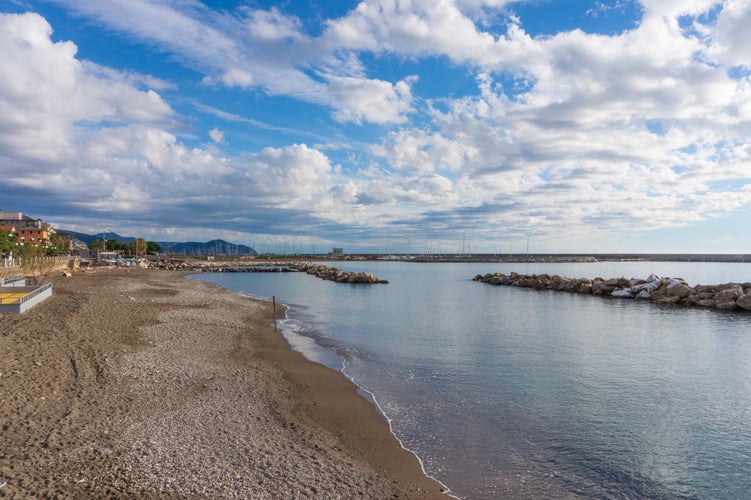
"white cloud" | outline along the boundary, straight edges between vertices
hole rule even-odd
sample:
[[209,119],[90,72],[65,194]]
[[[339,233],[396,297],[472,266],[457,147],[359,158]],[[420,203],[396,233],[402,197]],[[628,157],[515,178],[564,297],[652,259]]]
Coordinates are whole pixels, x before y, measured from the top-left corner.
[[47,161],[56,161],[73,158],[78,143],[89,126],[103,122],[122,123],[135,121],[162,122],[174,116],[171,109],[154,90],[140,91],[131,85],[132,75],[125,75],[88,63],[83,63],[76,58],[77,47],[71,42],[51,42],[52,29],[45,19],[35,14],[12,15],[0,14],[0,50],[4,55],[0,60],[0,123],[0,146],[2,150],[19,158]]
[[[367,50],[375,52],[393,52],[412,56],[433,55],[446,55],[458,62],[473,60],[481,54],[491,51],[494,44],[493,36],[477,29],[471,19],[463,14],[452,0],[414,0],[407,2],[401,2],[397,0],[364,0],[344,18],[330,21],[324,37],[327,44],[351,50]],[[472,2],[475,8],[479,2]]]
[[284,16],[276,7],[272,7],[269,11],[247,9],[247,27],[251,37],[259,40],[277,42],[279,41],[299,39],[303,38],[301,34],[301,22],[295,17]]
[[[19,187],[65,194],[90,210],[174,219],[177,227],[190,206],[197,225],[229,220],[251,227],[271,224],[279,231],[317,223],[352,230],[452,231],[460,225],[481,234],[539,234],[669,227],[750,206],[751,81],[734,66],[749,65],[751,48],[743,32],[751,19],[750,1],[726,0],[715,21],[705,15],[718,1],[644,1],[645,16],[635,28],[616,36],[592,35],[579,30],[532,38],[513,17],[502,37],[485,33],[474,19],[508,6],[504,0],[411,1],[365,0],[341,19],[328,22],[320,40],[304,34],[301,21],[278,10],[239,9],[235,14],[213,11],[197,2],[173,3],[60,0],[61,4],[177,56],[181,63],[204,72],[212,85],[263,89],[256,97],[289,96],[326,108],[343,134],[314,140],[363,152],[357,163],[340,167],[340,152],[298,144],[269,147],[231,159],[211,144],[193,148],[183,142],[186,128],[157,91],[178,89],[159,77],[121,71],[78,59],[73,42],[52,42],[50,25],[38,15],[0,16],[0,172],[22,165],[26,174],[16,181]],[[422,61],[443,58],[477,79],[476,95],[424,99],[417,93]],[[245,115],[214,112],[210,115],[292,135],[298,132],[262,124]],[[387,78],[363,51],[399,59]],[[362,144],[346,136],[348,125],[376,124],[380,127],[360,127]],[[214,144],[225,144],[224,131],[215,126],[208,134]],[[505,86],[520,83],[513,93]]]
[[395,85],[385,81],[350,77],[328,76],[328,85],[332,100],[336,109],[335,116],[339,121],[360,123],[364,121],[381,124],[392,123],[403,123],[406,119],[405,114],[411,111],[411,95],[410,84],[413,79],[400,81]]
[[450,140],[439,134],[430,135],[421,130],[412,129],[391,133],[384,144],[373,148],[373,154],[386,158],[390,166],[399,170],[421,174],[427,174],[437,172],[456,172],[469,169],[478,155],[478,149],[472,145],[456,140]]
[[239,68],[233,67],[229,67],[222,76],[221,79],[224,84],[229,87],[251,87],[254,83],[253,77],[249,72]]
[[209,131],[209,135],[212,141],[217,144],[225,144],[225,141],[224,132],[217,128],[215,128]]
[[727,0],[719,14],[716,25],[709,28],[710,33],[715,45],[710,49],[710,53],[729,66],[745,66],[751,69],[751,38],[748,34],[748,28],[751,24],[751,3],[747,0]]

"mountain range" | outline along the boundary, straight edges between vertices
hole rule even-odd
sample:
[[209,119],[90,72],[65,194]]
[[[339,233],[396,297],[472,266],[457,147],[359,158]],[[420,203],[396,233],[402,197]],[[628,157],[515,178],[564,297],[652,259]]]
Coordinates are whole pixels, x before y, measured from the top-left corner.
[[[217,239],[205,242],[169,242],[157,241],[156,243],[160,245],[165,253],[170,253],[180,255],[256,255],[257,253],[253,248],[242,244],[231,243],[221,239]],[[57,233],[66,234],[85,243],[90,247],[94,240],[101,240],[105,238],[111,241],[117,239],[123,243],[127,243],[136,239],[135,237],[122,236],[113,232],[98,233],[93,235],[69,230],[58,229]]]

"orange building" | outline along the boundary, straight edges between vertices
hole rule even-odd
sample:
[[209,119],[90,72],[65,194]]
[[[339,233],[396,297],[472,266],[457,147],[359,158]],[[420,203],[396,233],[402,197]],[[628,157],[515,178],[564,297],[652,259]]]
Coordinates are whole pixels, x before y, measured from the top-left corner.
[[48,246],[50,239],[50,233],[55,233],[50,224],[45,223],[40,219],[34,219],[20,212],[12,212],[0,210],[0,228],[9,232],[17,236],[19,243],[36,245]]
[[26,227],[15,230],[18,237],[18,241],[23,244],[28,243],[34,245],[40,245],[38,244],[46,245],[49,241],[49,234],[47,230],[34,227]]

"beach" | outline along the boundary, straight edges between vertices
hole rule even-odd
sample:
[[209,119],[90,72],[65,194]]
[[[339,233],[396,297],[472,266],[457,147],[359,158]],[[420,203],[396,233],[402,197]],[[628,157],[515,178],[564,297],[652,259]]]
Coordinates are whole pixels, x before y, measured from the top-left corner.
[[205,283],[186,279],[183,272],[130,269],[99,269],[64,277],[58,272],[47,278],[54,283],[53,296],[22,315],[4,314],[0,317],[0,419],[3,437],[0,447],[0,498],[58,497],[69,498],[444,498],[440,484],[425,476],[417,458],[400,446],[382,415],[341,373],[311,362],[290,348],[280,333],[274,332],[271,304],[229,292]]

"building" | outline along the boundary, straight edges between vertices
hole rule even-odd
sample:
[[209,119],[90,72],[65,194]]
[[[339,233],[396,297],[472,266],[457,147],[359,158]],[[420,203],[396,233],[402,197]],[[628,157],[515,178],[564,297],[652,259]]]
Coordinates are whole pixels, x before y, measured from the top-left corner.
[[40,219],[35,219],[26,215],[21,212],[8,211],[0,210],[0,228],[9,232],[17,236],[19,243],[26,244],[48,246],[50,242],[50,235],[55,233],[54,228],[49,224],[44,222]]

